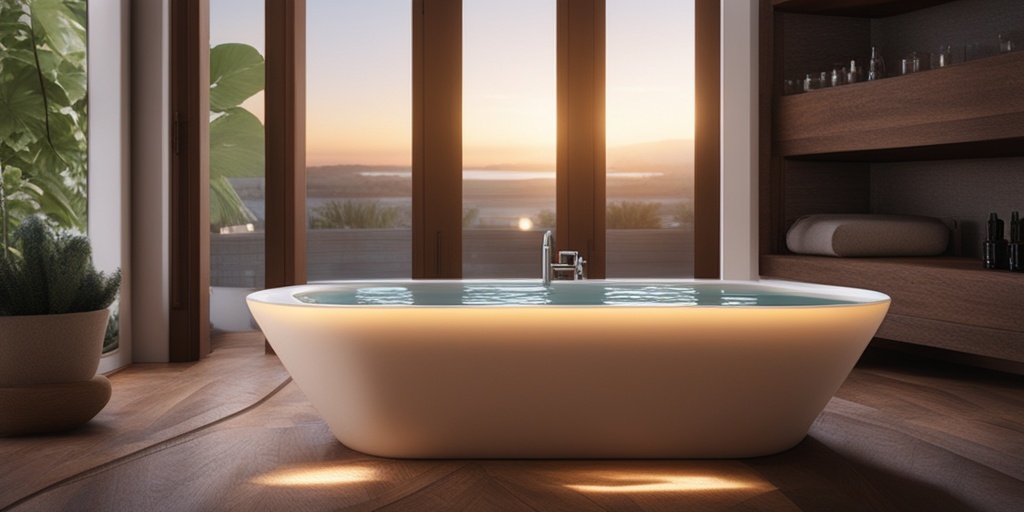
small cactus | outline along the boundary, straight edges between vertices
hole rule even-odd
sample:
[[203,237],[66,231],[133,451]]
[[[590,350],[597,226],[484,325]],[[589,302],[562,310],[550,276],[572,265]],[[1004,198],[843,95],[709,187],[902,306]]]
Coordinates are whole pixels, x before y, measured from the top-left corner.
[[114,301],[120,286],[121,274],[119,269],[109,276],[94,270],[91,247],[87,238],[80,235],[55,233],[41,218],[33,216],[23,221],[12,236],[13,245],[20,253],[20,257],[5,250],[0,256],[0,316],[57,314],[92,311],[107,308]]

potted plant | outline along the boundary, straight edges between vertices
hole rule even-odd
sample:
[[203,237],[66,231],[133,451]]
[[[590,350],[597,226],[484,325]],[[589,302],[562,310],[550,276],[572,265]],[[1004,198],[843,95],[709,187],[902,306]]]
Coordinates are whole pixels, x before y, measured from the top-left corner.
[[119,269],[108,277],[94,269],[89,241],[85,236],[54,232],[40,217],[26,218],[15,230],[10,247],[0,247],[0,395],[0,436],[59,431],[78,427],[93,418],[106,404],[110,396],[110,384],[105,377],[96,375],[109,314],[108,308],[119,290],[121,277]]

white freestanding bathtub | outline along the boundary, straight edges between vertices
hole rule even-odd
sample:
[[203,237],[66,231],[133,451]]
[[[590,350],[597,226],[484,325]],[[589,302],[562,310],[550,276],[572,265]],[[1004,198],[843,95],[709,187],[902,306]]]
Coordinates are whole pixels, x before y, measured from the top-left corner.
[[888,310],[889,297],[873,291],[778,281],[742,282],[686,280],[554,282],[549,288],[531,281],[407,281],[321,283],[265,290],[247,296],[249,308],[284,365],[339,440],[350,448],[372,455],[408,458],[729,458],[768,455],[796,445],[854,366]]

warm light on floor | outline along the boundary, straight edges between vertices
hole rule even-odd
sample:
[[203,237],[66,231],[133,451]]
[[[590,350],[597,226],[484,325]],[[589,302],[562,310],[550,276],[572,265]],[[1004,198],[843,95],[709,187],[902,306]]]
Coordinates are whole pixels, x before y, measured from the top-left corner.
[[591,479],[599,483],[589,484],[566,484],[567,488],[581,492],[612,493],[673,492],[755,489],[760,487],[769,488],[769,484],[762,482],[756,482],[717,476],[704,476],[688,474],[648,474],[632,472],[596,472],[582,476],[587,479]]
[[336,466],[312,467],[295,467],[282,469],[254,478],[252,482],[260,485],[277,486],[307,487],[312,486],[327,486],[362,482],[375,479],[376,471],[371,468],[356,466],[334,465]]

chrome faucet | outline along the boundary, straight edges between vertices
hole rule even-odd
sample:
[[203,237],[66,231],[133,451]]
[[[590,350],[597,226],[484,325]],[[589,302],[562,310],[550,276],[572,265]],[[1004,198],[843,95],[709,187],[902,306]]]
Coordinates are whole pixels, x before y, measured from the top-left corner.
[[551,231],[546,231],[543,236],[542,255],[542,283],[546,286],[550,285],[552,280],[580,280],[585,279],[585,271],[584,266],[586,262],[584,258],[580,257],[578,251],[559,251],[557,260],[553,259],[554,247],[554,237]]
[[552,253],[554,249],[554,244],[553,233],[549,230],[543,234],[542,253],[542,282],[545,287],[551,284],[551,275]]

